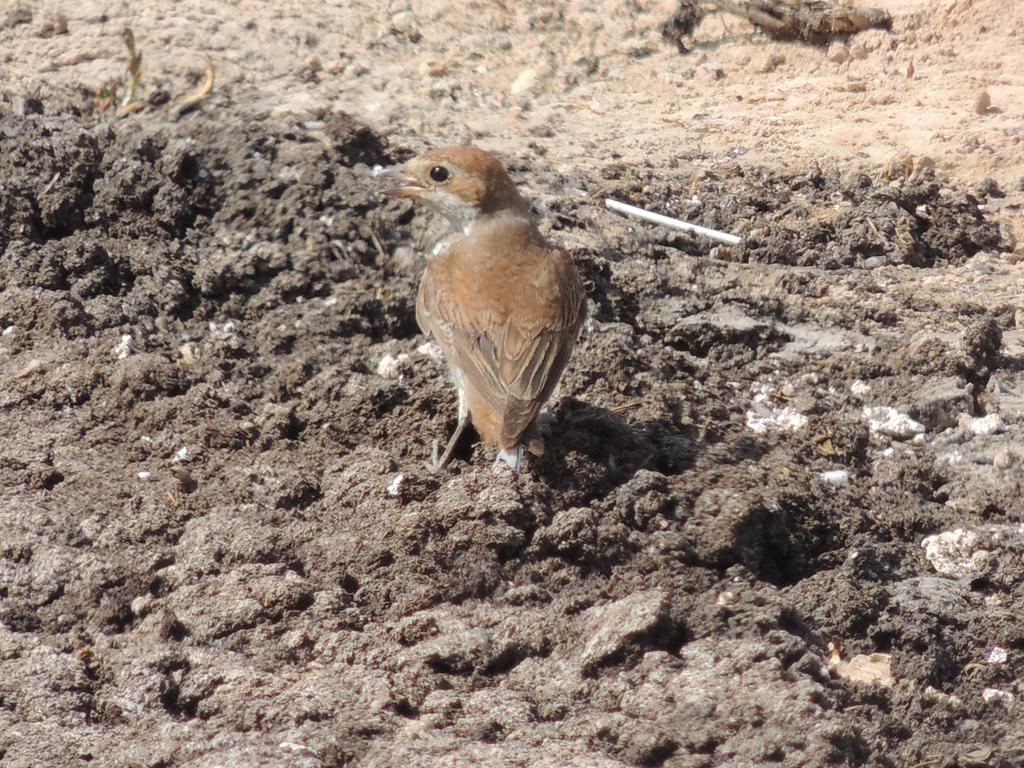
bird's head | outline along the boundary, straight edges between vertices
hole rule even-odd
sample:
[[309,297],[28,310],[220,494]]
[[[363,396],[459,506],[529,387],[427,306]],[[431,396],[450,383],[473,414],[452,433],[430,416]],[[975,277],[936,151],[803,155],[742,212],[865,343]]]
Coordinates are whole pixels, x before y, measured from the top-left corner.
[[400,184],[388,191],[388,195],[419,200],[446,216],[456,228],[466,230],[480,215],[496,215],[504,212],[528,216],[529,208],[500,162],[489,153],[473,146],[456,146],[433,149],[411,159],[389,174],[400,178]]

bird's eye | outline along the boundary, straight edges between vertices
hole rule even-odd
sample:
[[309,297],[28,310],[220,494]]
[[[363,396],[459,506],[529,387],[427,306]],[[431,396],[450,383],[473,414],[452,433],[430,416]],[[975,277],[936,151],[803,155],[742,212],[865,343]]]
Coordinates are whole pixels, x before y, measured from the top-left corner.
[[432,180],[438,183],[442,183],[449,179],[449,173],[448,169],[442,166],[435,166],[430,169],[429,174]]

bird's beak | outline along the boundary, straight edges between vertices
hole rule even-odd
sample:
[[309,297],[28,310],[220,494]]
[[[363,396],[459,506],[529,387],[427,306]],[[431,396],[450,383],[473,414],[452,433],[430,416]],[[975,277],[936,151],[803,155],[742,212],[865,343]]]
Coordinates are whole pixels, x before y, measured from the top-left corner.
[[373,168],[373,175],[391,182],[396,185],[385,190],[385,194],[392,197],[407,198],[415,198],[427,190],[412,177],[404,171],[402,166],[395,166],[381,167]]

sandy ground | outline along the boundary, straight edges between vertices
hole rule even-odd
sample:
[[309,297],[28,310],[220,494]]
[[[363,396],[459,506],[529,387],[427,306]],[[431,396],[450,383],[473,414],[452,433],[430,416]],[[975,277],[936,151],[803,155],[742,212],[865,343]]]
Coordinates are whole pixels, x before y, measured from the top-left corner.
[[[1024,760],[1024,499],[1020,482],[1024,448],[1024,6],[1007,0],[876,2],[894,13],[892,31],[867,31],[829,49],[769,41],[732,16],[706,17],[684,55],[660,33],[673,3],[625,3],[204,3],[7,3],[0,18],[0,766],[122,766],[1020,766]],[[454,397],[416,327],[412,305],[422,254],[438,228],[404,201],[385,201],[366,167],[467,138],[499,154],[535,204],[547,234],[572,252],[588,285],[591,319],[552,408],[550,451],[518,480],[492,471],[486,451],[468,444],[444,476],[422,469],[429,444],[454,425]],[[606,194],[744,235],[745,245],[731,250],[619,218],[600,205]],[[124,26],[143,52],[142,108],[118,119],[96,94],[125,74]],[[172,108],[201,81],[208,54],[217,72],[214,90],[199,108],[177,117]]]

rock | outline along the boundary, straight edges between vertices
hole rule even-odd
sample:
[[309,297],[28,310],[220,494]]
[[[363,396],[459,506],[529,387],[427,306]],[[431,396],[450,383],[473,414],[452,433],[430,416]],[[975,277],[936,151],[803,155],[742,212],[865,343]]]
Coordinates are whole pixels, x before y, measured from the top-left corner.
[[985,688],[982,693],[983,700],[987,703],[996,702],[1007,705],[1012,705],[1015,699],[1014,695],[1008,691],[992,688]]
[[536,66],[532,66],[521,71],[512,82],[509,88],[510,95],[514,97],[537,92],[542,89],[539,87],[542,80],[548,73],[546,67]]
[[557,511],[549,526],[538,530],[534,542],[544,551],[552,551],[563,556],[597,556],[596,548],[598,533],[599,516],[592,508],[573,508]]
[[387,379],[396,379],[400,380],[402,377],[402,366],[409,361],[410,357],[407,353],[400,353],[396,356],[386,353],[381,357],[376,366],[376,372],[378,376]]
[[907,414],[913,419],[921,423],[927,431],[941,430],[956,425],[960,416],[973,414],[973,400],[969,386],[958,377],[928,378],[921,386],[913,387],[906,406]]
[[1008,469],[1014,466],[1017,461],[1017,456],[1011,451],[1007,449],[1000,449],[994,453],[992,461],[993,467],[997,469]]
[[611,662],[625,655],[632,642],[651,633],[668,618],[669,600],[661,590],[654,589],[636,593],[613,603],[592,608],[584,614],[585,632],[589,637],[580,655],[581,666],[584,672],[591,672],[598,667]]
[[987,389],[990,394],[987,405],[987,409],[990,415],[994,413],[1011,418],[1020,413],[1024,413],[1024,372],[1017,372],[1006,370],[998,370],[993,374],[988,383]]
[[425,76],[434,77],[440,77],[449,74],[449,67],[446,62],[433,60],[430,60],[423,63],[420,67],[420,73]]
[[978,534],[974,531],[959,528],[926,537],[922,542],[926,558],[937,573],[958,578],[981,570],[990,553],[986,550],[978,548]]
[[38,35],[43,38],[47,38],[55,36],[68,34],[68,24],[67,17],[63,14],[58,13],[44,20],[38,30]]
[[998,646],[994,646],[990,651],[986,659],[986,663],[991,664],[1005,664],[1008,659],[1008,654],[1005,648]]
[[849,475],[847,470],[832,470],[821,472],[819,476],[822,481],[829,485],[839,487],[844,486],[849,484]]
[[767,74],[773,72],[786,62],[785,56],[777,51],[772,51],[754,59],[751,64],[752,71],[759,74]]
[[874,434],[879,434],[899,440],[907,440],[926,431],[924,425],[917,421],[889,406],[868,406],[863,409],[863,416],[867,420],[870,431]]
[[418,20],[414,12],[410,9],[405,9],[397,12],[392,15],[390,19],[391,28],[395,33],[403,35],[408,38],[411,42],[418,42],[421,38],[421,33],[419,27]]
[[960,423],[964,430],[975,436],[984,436],[1002,433],[1006,430],[1006,425],[1000,414],[995,413],[980,417],[970,417],[965,415],[961,418]]
[[887,687],[893,685],[894,681],[891,670],[891,655],[883,653],[873,653],[869,655],[859,654],[854,656],[848,661],[837,659],[829,665],[834,675],[843,679],[854,682]]
[[983,115],[988,112],[992,105],[991,98],[988,92],[983,90],[977,95],[974,106],[974,110],[976,114]]
[[725,71],[721,68],[702,65],[695,71],[694,79],[699,82],[706,83],[713,83],[725,79],[726,75]]
[[847,45],[839,41],[833,41],[830,45],[826,54],[826,58],[830,61],[839,64],[843,63],[849,60],[850,56],[850,50]]

